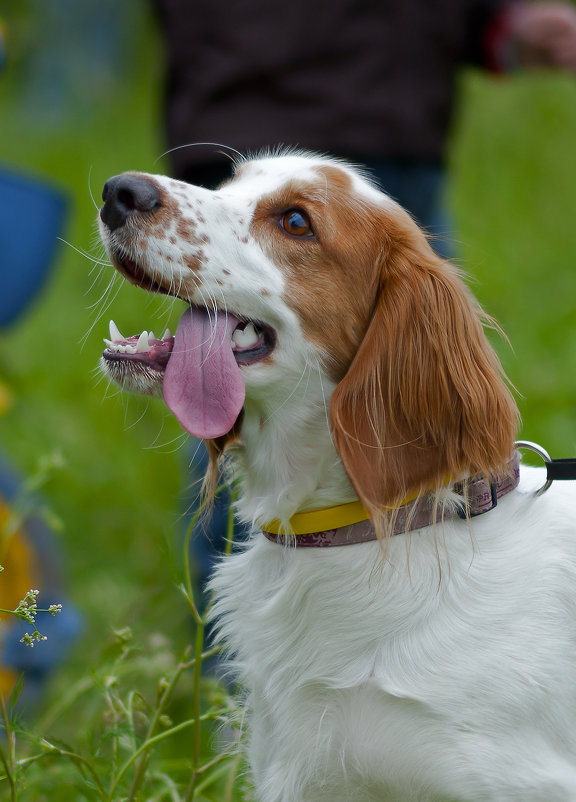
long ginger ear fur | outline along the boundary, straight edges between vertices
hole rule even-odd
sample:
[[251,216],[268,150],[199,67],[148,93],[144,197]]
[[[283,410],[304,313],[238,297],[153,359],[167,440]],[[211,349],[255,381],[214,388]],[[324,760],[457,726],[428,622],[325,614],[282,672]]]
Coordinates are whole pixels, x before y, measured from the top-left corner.
[[379,285],[371,320],[349,369],[335,390],[329,411],[335,445],[351,481],[381,534],[385,534],[386,508],[398,506],[406,497],[440,488],[445,482],[480,473],[488,476],[503,472],[513,449],[518,422],[518,409],[509,391],[498,360],[485,335],[482,322],[486,317],[452,265],[437,257],[418,228],[403,212],[398,222],[387,221],[388,238],[380,269]]
[[208,465],[202,487],[202,496],[207,505],[208,509],[212,507],[221,477],[220,463],[220,459],[228,447],[239,439],[244,414],[244,410],[242,409],[232,429],[226,434],[215,439],[209,439],[204,441],[208,456]]

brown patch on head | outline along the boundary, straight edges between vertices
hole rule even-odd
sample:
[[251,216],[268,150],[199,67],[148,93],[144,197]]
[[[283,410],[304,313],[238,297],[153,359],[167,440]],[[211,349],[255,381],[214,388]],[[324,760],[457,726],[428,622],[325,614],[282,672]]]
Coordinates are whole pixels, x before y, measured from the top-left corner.
[[[383,211],[354,191],[352,180],[344,170],[337,167],[318,167],[316,180],[291,181],[261,200],[253,214],[252,233],[276,265],[284,269],[287,287],[284,301],[298,313],[306,337],[320,346],[327,355],[328,367],[335,380],[342,378],[356,351],[369,321],[379,279],[378,266],[383,244],[382,232]],[[314,236],[298,238],[285,233],[281,224],[282,215],[290,209],[303,210],[310,218]]]

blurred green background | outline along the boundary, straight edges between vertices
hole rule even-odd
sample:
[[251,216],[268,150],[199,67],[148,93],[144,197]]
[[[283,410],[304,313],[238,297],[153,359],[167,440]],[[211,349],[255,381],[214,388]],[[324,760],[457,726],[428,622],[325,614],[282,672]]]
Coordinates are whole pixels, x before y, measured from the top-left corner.
[[[0,379],[11,387],[16,403],[0,420],[0,444],[24,473],[36,473],[40,460],[57,454],[63,466],[54,472],[42,492],[53,515],[59,521],[72,598],[85,616],[84,638],[55,683],[57,690],[92,663],[103,638],[114,628],[130,625],[143,634],[156,628],[185,643],[190,635],[186,614],[175,593],[178,557],[174,550],[184,526],[182,519],[185,466],[182,432],[160,402],[128,398],[105,386],[96,369],[110,316],[126,335],[152,328],[159,333],[176,322],[182,306],[169,300],[153,298],[119,280],[103,261],[95,220],[105,178],[127,169],[161,172],[167,170],[160,120],[162,53],[151,12],[144,0],[102,0],[98,3],[61,0],[58,15],[45,0],[3,0],[0,13],[7,25],[8,63],[0,79],[0,166],[52,181],[69,195],[71,212],[50,284],[24,320],[0,336]],[[471,73],[462,75],[460,105],[450,151],[450,200],[456,222],[459,259],[484,307],[498,320],[511,342],[493,337],[510,379],[518,391],[525,438],[538,441],[556,457],[576,455],[576,80],[561,75],[539,74],[494,78]]]
[[169,550],[183,524],[178,520],[182,509],[181,431],[160,403],[122,396],[102,382],[96,369],[111,316],[126,334],[152,328],[157,331],[175,323],[170,301],[154,299],[116,279],[113,268],[101,263],[104,255],[97,236],[96,218],[103,181],[126,168],[162,172],[159,118],[161,56],[146,3],[135,1],[59,4],[69,17],[49,11],[44,2],[10,3],[6,14],[8,63],[0,79],[0,165],[52,182],[65,192],[70,201],[70,212],[51,282],[25,319],[0,337],[0,375],[14,393],[15,405],[0,421],[0,443],[25,473],[35,473],[39,459],[55,454],[63,458],[63,467],[54,472],[43,495],[61,523],[72,593],[89,617],[89,632],[123,624],[144,595],[151,599],[174,581]]

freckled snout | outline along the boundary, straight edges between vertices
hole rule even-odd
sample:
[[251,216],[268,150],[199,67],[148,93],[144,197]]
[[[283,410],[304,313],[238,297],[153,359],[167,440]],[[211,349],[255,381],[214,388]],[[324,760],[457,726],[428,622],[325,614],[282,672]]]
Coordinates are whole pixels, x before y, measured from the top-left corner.
[[109,179],[104,185],[102,196],[104,203],[100,211],[100,217],[107,227],[112,231],[122,227],[130,215],[136,213],[153,213],[162,206],[158,188],[152,180],[146,176],[133,173],[123,173]]

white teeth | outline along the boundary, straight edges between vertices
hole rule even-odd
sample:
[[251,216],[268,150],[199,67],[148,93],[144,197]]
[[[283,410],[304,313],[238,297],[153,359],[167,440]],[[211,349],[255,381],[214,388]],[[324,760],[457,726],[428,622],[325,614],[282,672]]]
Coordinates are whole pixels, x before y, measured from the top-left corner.
[[125,339],[121,333],[113,320],[110,320],[109,327],[109,331],[110,339],[114,342],[119,342]]
[[240,348],[249,348],[257,344],[259,340],[259,337],[252,323],[248,323],[243,330],[239,329],[239,328],[234,331],[232,335],[232,343]]
[[[142,331],[135,345],[126,343],[127,338],[123,336],[112,319],[109,324],[110,335],[110,339],[104,338],[104,342],[109,350],[118,353],[126,353],[131,354],[148,352],[152,346],[151,341],[156,339],[153,332]],[[172,337],[170,330],[166,329],[162,339],[166,340]]]
[[107,339],[103,339],[109,350],[117,353],[121,353],[136,354],[136,346],[132,345],[125,345],[121,343],[114,343]]
[[143,331],[139,337],[136,347],[136,352],[141,353],[145,353],[150,350],[150,347],[148,339],[148,331]]

